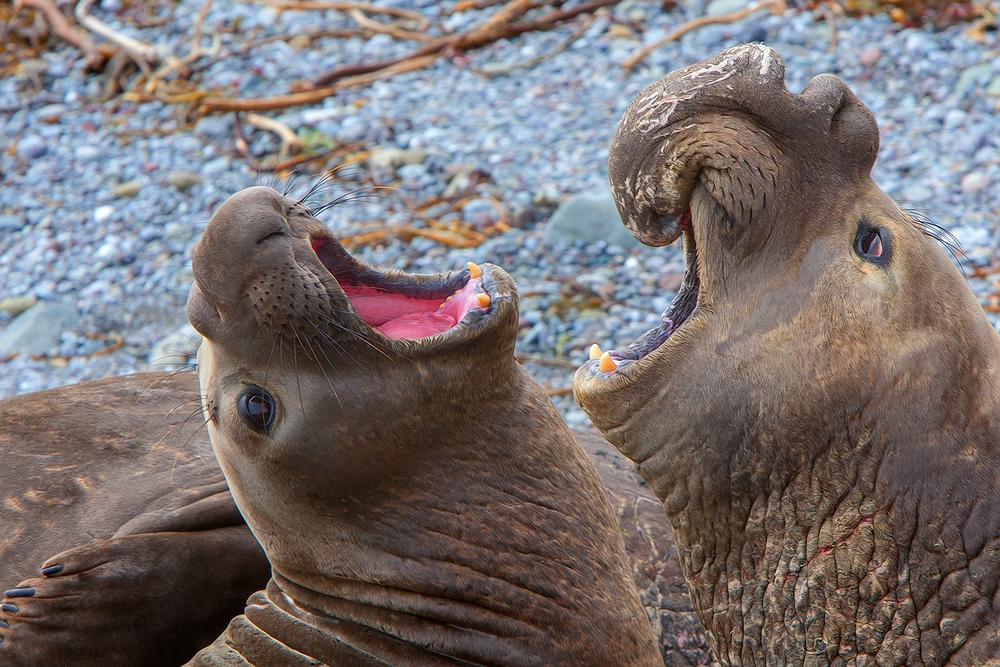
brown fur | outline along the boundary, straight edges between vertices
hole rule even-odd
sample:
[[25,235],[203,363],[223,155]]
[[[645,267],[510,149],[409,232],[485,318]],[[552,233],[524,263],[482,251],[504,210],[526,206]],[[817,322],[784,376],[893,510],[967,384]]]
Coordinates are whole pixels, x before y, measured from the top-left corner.
[[[0,402],[0,589],[34,588],[34,596],[3,598],[18,611],[0,611],[0,619],[10,627],[0,629],[0,664],[5,667],[90,666],[176,667],[212,640],[241,609],[247,596],[266,582],[270,567],[236,509],[197,413],[200,395],[193,373],[175,376],[151,373],[90,382],[11,398]],[[63,570],[46,578],[39,569],[60,564]]]
[[[200,653],[191,664],[367,664],[376,659],[388,664],[653,665],[661,660],[629,574],[616,519],[595,471],[541,389],[512,358],[518,310],[513,282],[501,269],[486,265],[484,283],[493,295],[488,314],[439,337],[415,341],[389,340],[363,323],[311,246],[317,239],[335,244],[327,228],[298,204],[267,188],[251,188],[231,197],[214,216],[193,256],[195,282],[188,305],[190,321],[206,338],[199,354],[199,371],[212,441],[236,501],[272,563],[273,579],[215,644]],[[237,416],[238,397],[251,385],[266,388],[275,398],[278,416],[268,433],[252,430]],[[422,278],[426,284],[444,284],[448,276]],[[392,273],[386,280],[407,280]]]
[[[598,427],[637,467],[662,501],[674,529],[695,607],[709,631],[718,658],[728,664],[864,664],[979,665],[1000,656],[1000,341],[962,277],[938,244],[872,182],[869,174],[879,146],[875,119],[839,78],[819,75],[797,96],[784,89],[782,59],[763,45],[745,45],[669,75],[638,95],[620,125],[610,152],[609,173],[623,219],[639,239],[655,246],[673,241],[683,231],[695,245],[701,285],[697,311],[661,347],[610,375],[598,373],[591,362],[576,374],[576,396]],[[853,245],[862,218],[884,230],[892,249],[883,267],[862,259]],[[692,226],[681,229],[688,210]]]

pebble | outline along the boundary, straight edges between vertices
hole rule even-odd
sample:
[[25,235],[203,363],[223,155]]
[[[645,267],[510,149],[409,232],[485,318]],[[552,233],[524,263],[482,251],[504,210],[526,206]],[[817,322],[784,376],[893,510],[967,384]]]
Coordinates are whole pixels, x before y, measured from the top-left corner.
[[374,150],[369,156],[368,160],[370,165],[377,168],[396,167],[404,165],[414,165],[423,163],[426,159],[428,151],[420,149],[402,149],[395,147],[385,147]]
[[190,324],[186,324],[178,330],[159,340],[152,348],[147,358],[147,370],[174,371],[192,364],[203,338]]
[[590,243],[601,241],[618,244],[631,248],[639,245],[621,222],[614,199],[609,188],[605,186],[594,190],[577,193],[561,203],[546,224],[544,239],[550,245],[560,241],[574,242],[578,240]]
[[114,214],[116,210],[113,205],[103,205],[95,208],[92,215],[93,221],[99,225],[106,223]]
[[987,187],[990,182],[990,178],[987,173],[980,171],[974,171],[963,176],[960,182],[960,186],[963,192],[970,193],[975,193]]
[[859,56],[859,61],[862,66],[867,67],[873,67],[877,65],[883,54],[882,50],[876,46],[869,46],[862,50]]
[[26,222],[25,218],[23,216],[13,215],[0,215],[0,231],[4,232],[19,231],[25,226]]
[[49,302],[41,302],[25,310],[9,323],[0,334],[0,358],[16,354],[39,355],[48,355],[57,351],[60,344],[62,331],[75,327],[80,318],[76,309],[65,304]]
[[200,185],[203,181],[202,176],[194,172],[184,171],[176,171],[168,175],[168,181],[172,186],[181,191],[185,191],[195,186]]
[[46,154],[48,150],[48,146],[43,138],[36,134],[32,134],[25,137],[18,142],[16,147],[17,153],[23,157],[30,159],[36,159]]
[[21,296],[13,296],[0,299],[0,310],[15,316],[34,306],[37,302],[37,298],[32,295],[23,295]]
[[129,197],[127,198],[136,197],[142,189],[142,183],[136,180],[132,180],[120,184],[113,189],[112,193],[113,197],[118,198]]

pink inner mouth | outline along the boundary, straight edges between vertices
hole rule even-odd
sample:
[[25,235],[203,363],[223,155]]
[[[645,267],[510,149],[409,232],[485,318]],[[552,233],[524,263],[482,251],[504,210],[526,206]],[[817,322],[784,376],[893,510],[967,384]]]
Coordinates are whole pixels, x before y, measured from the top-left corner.
[[399,339],[418,339],[441,333],[453,327],[473,308],[479,308],[477,297],[482,278],[468,280],[467,284],[450,297],[438,299],[418,299],[392,293],[378,288],[358,285],[342,285],[343,290],[359,315],[364,321],[387,337]]

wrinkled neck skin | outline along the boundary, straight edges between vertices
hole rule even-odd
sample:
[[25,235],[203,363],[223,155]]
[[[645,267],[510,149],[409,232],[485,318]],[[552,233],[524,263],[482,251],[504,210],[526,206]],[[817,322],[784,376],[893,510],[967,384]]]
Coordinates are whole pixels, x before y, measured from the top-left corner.
[[[302,407],[293,391],[282,407],[299,422],[294,433],[284,432],[281,440],[294,446],[260,453],[266,462],[229,445],[210,424],[212,440],[239,507],[272,563],[275,580],[267,592],[269,612],[247,616],[286,646],[318,658],[325,654],[296,644],[303,636],[281,630],[294,616],[337,640],[333,656],[357,659],[356,651],[396,664],[452,664],[445,657],[481,664],[584,664],[595,650],[607,654],[618,664],[654,665],[658,654],[627,572],[617,524],[595,471],[540,387],[514,361],[511,349],[487,355],[455,352],[443,359],[362,358],[338,368],[338,374],[300,373]],[[202,380],[210,382],[236,359],[207,340],[199,358]],[[308,396],[331,395],[331,386],[343,404],[310,405]]]
[[[1000,655],[997,632],[1000,570],[1000,340],[961,277],[934,241],[922,236],[920,261],[900,257],[887,279],[893,282],[889,297],[846,301],[837,291],[839,267],[825,260],[834,249],[821,239],[802,252],[757,268],[757,280],[728,281],[728,289],[705,289],[709,300],[654,366],[591,414],[599,428],[632,460],[659,496],[673,526],[694,604],[711,635],[717,659],[729,665],[870,664],[976,664]],[[814,219],[838,219],[844,209],[820,203]],[[699,236],[707,226],[695,227],[699,252],[712,252],[712,239]],[[872,185],[862,185],[864,198],[892,204]],[[692,194],[692,214],[704,213],[704,191]],[[889,312],[890,325],[866,325]]]

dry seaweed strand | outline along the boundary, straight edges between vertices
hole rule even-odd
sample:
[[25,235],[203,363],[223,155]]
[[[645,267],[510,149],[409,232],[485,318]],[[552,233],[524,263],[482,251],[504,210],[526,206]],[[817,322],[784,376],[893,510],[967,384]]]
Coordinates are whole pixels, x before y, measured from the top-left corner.
[[47,0],[15,0],[13,7],[17,11],[26,8],[33,9],[41,13],[53,32],[61,39],[78,49],[86,55],[88,68],[98,68],[110,54],[102,53],[87,35],[70,25],[69,21],[56,6]]
[[516,69],[532,67],[562,52],[580,38],[591,26],[601,10],[599,10],[585,19],[578,28],[556,46],[534,57],[524,60],[505,65],[499,65],[494,67],[475,69],[476,73],[488,77],[493,77],[508,74]]

